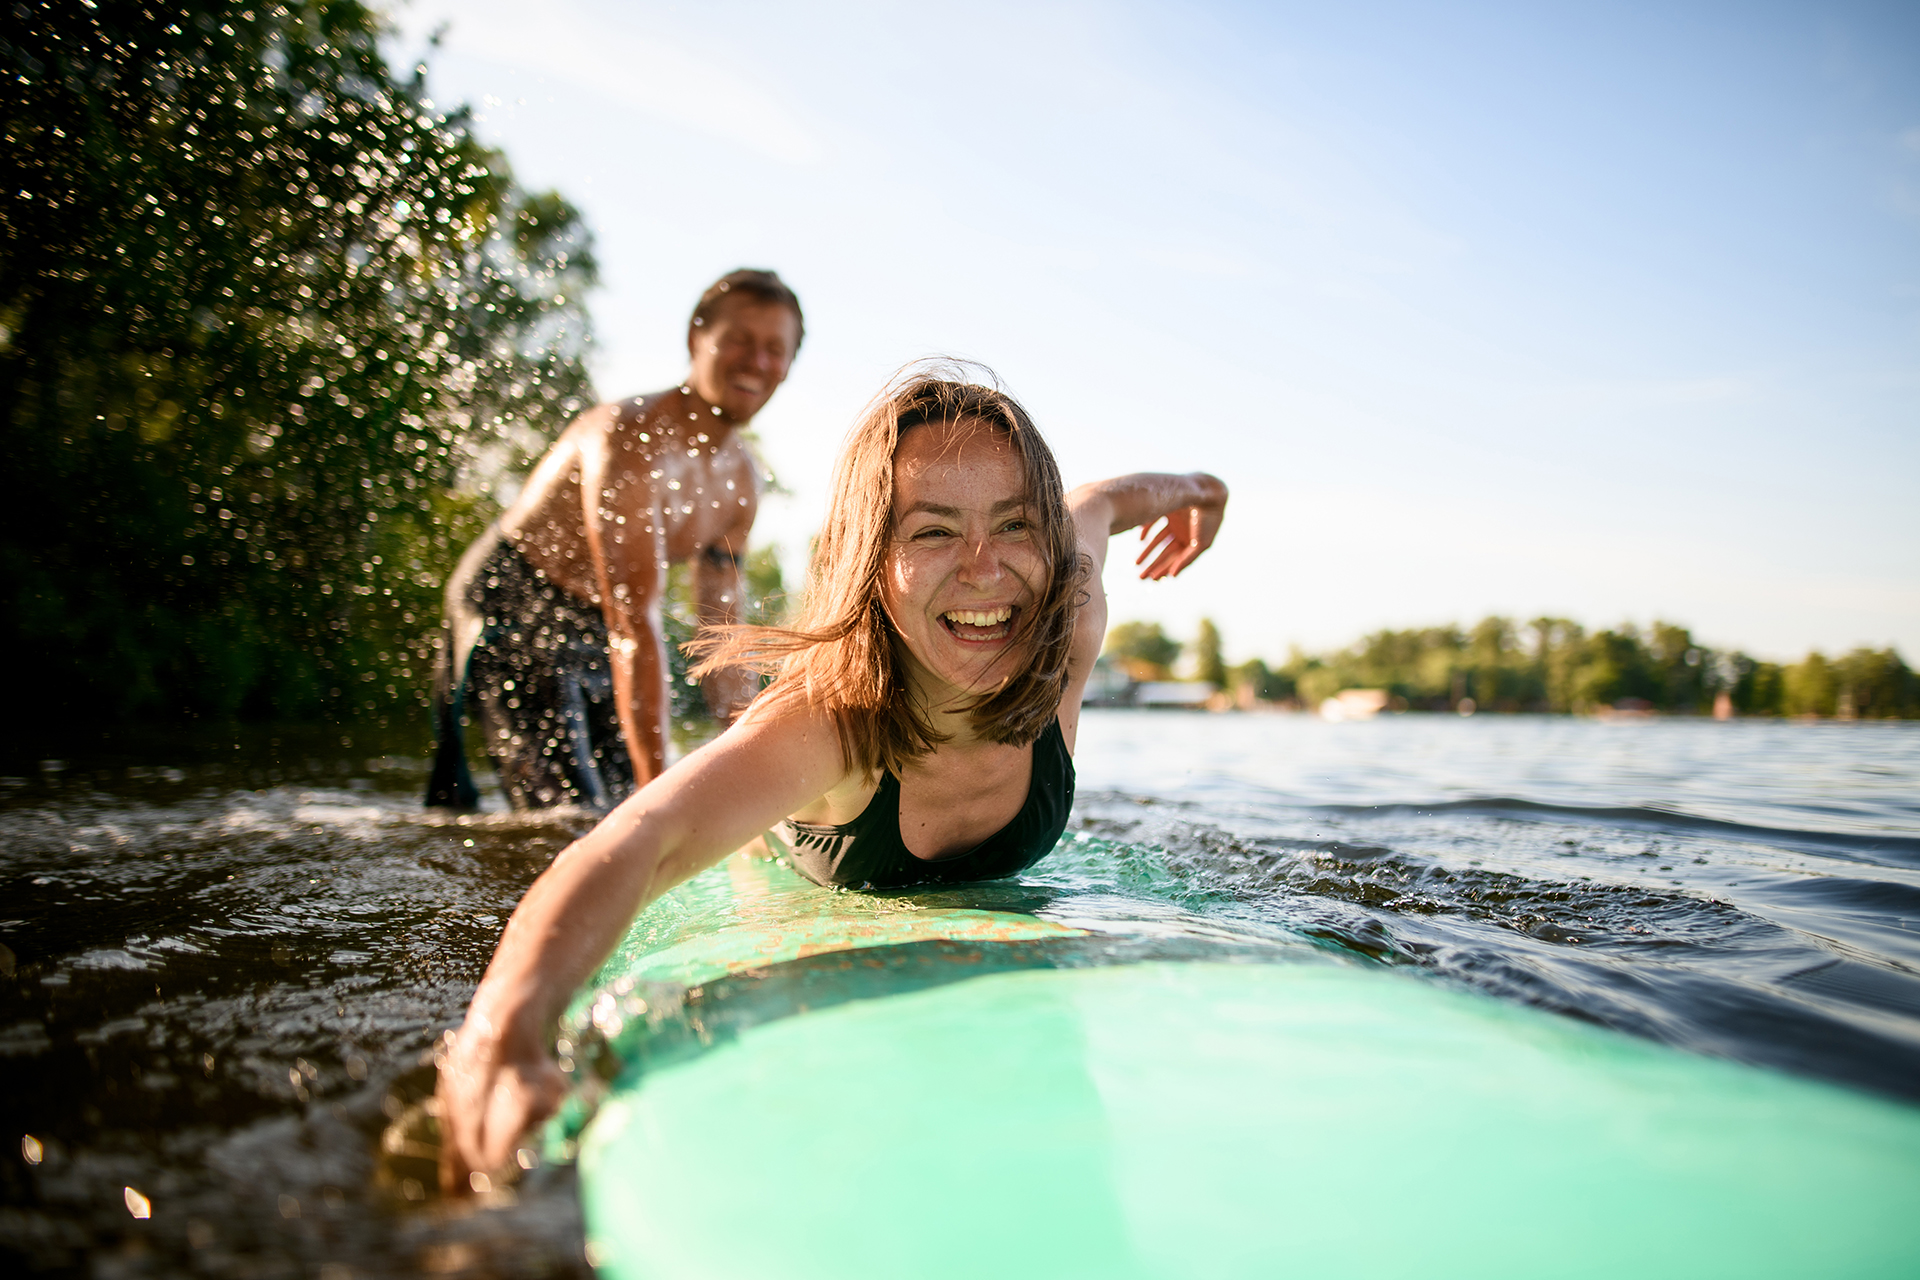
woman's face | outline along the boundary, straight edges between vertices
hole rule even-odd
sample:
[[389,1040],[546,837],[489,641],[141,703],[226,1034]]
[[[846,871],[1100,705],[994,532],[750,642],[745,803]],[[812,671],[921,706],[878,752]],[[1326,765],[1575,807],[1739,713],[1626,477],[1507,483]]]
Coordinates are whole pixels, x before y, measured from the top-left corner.
[[915,683],[937,704],[944,691],[973,696],[995,688],[1016,672],[1021,658],[1014,640],[1023,611],[1031,608],[1045,585],[1045,559],[1030,530],[1024,474],[1019,456],[1003,435],[976,421],[915,426],[904,434],[895,454],[893,529],[882,585],[882,602],[913,661]]

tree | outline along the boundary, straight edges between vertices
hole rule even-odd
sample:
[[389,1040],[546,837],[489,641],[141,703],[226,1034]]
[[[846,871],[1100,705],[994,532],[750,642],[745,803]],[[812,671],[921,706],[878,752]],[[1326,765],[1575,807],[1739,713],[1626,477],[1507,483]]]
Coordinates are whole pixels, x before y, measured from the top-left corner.
[[1832,663],[1837,686],[1836,713],[1861,718],[1888,718],[1920,715],[1920,684],[1893,648],[1877,651],[1862,646]]
[[1609,706],[1629,698],[1644,700],[1647,705],[1656,705],[1659,692],[1650,657],[1635,628],[1624,624],[1618,630],[1602,630],[1587,637],[1573,684],[1574,710]]
[[1782,710],[1789,716],[1811,715],[1832,716],[1837,710],[1838,692],[1832,666],[1821,652],[1813,651],[1799,663],[1786,666],[1782,673]]
[[1704,710],[1709,673],[1706,651],[1695,643],[1688,628],[1656,620],[1651,627],[1648,640],[1649,662],[1657,692],[1650,696],[1663,709],[1686,712]]
[[1784,668],[1778,664],[1750,660],[1739,654],[1735,667],[1737,676],[1731,690],[1731,700],[1736,711],[1743,715],[1763,715],[1776,716],[1784,713]]
[[1109,630],[1103,652],[1112,657],[1136,680],[1164,680],[1169,678],[1169,668],[1181,651],[1181,645],[1165,635],[1159,623],[1137,622],[1120,623]]
[[1202,618],[1193,647],[1196,662],[1195,679],[1209,683],[1217,690],[1224,690],[1228,683],[1228,673],[1222,656],[1220,634],[1211,619]]
[[0,443],[16,477],[0,525],[0,598],[9,637],[41,676],[17,692],[28,715],[366,717],[418,702],[443,575],[459,546],[491,516],[490,478],[543,441],[593,398],[581,358],[588,336],[581,298],[596,276],[586,230],[563,198],[518,192],[503,160],[472,140],[463,111],[443,115],[383,65],[376,20],[357,0],[87,4],[43,0],[16,5],[1,52],[10,83],[0,127]]
[[1567,712],[1575,709],[1581,652],[1585,642],[1585,630],[1577,623],[1564,618],[1540,617],[1528,624],[1535,634],[1534,669],[1545,706],[1552,711]]
[[1295,678],[1286,672],[1272,670],[1260,658],[1253,658],[1230,669],[1229,673],[1231,687],[1238,691],[1245,688],[1247,696],[1260,701],[1275,702],[1295,697],[1297,687]]

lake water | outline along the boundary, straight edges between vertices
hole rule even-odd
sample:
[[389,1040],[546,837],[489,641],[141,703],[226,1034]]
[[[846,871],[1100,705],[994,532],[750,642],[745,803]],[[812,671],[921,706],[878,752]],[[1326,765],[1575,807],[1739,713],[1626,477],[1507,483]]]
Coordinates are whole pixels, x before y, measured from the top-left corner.
[[[456,1022],[517,896],[589,814],[434,816],[417,808],[425,761],[328,736],[220,740],[201,733],[14,763],[0,790],[0,1136],[0,1265],[67,1274],[303,1277],[584,1274],[579,1216],[568,1169],[540,1169],[505,1209],[455,1212],[433,1202],[422,1161],[382,1148],[383,1134],[430,1090],[432,1038]],[[1144,918],[1157,911],[1243,934],[1297,936],[1685,1048],[1920,1102],[1920,726],[1406,715],[1338,725],[1303,716],[1089,711],[1081,731],[1078,804],[1067,844],[1028,877],[1054,894],[1053,911]]]

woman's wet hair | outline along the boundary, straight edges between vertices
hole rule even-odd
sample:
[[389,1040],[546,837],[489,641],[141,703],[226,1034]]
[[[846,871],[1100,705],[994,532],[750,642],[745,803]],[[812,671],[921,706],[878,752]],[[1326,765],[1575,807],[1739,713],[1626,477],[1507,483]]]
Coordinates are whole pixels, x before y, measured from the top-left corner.
[[773,270],[740,268],[726,274],[712,284],[701,296],[690,318],[690,328],[699,328],[711,323],[728,301],[743,298],[759,303],[783,305],[793,312],[797,325],[796,351],[804,339],[804,317],[797,295]]
[[869,404],[851,429],[838,460],[825,525],[815,543],[805,598],[791,627],[721,627],[702,634],[687,650],[698,657],[697,676],[730,665],[752,665],[775,676],[763,698],[796,699],[834,713],[848,767],[897,773],[946,739],[933,726],[928,710],[908,694],[906,649],[882,605],[882,582],[893,537],[894,461],[902,435],[921,426],[968,422],[993,430],[1010,444],[1023,474],[1030,535],[1040,552],[1046,579],[1030,584],[1034,602],[1016,615],[1014,641],[1022,654],[1015,673],[997,687],[981,690],[968,710],[977,732],[988,740],[1021,747],[1033,741],[1056,716],[1066,689],[1074,623],[1092,565],[1080,551],[1056,460],[1025,410],[982,365],[935,359],[903,368]]

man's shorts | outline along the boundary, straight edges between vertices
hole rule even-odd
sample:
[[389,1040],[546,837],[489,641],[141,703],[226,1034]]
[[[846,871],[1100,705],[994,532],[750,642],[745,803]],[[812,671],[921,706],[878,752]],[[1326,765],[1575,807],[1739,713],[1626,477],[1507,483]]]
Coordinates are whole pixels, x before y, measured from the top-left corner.
[[474,809],[479,799],[464,757],[462,724],[470,697],[506,796],[516,810],[574,804],[606,811],[634,791],[634,774],[621,731],[612,682],[607,626],[599,607],[573,596],[551,581],[493,527],[467,551],[446,586],[446,619],[435,686],[435,716],[439,742],[426,804]]

